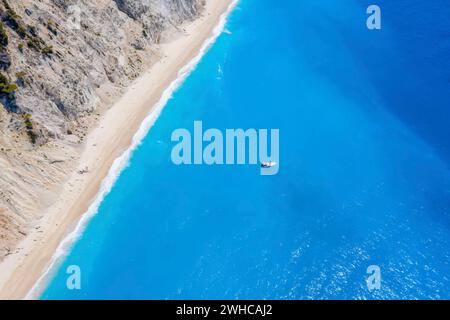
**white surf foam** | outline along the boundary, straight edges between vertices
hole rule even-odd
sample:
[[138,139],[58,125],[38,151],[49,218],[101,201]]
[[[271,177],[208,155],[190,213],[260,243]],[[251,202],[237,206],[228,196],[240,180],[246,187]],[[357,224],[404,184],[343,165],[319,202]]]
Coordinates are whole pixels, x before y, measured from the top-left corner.
[[159,116],[164,107],[175,92],[196,67],[202,58],[224,30],[228,17],[239,1],[240,0],[233,0],[226,11],[220,18],[220,20],[213,30],[212,36],[204,42],[198,54],[186,65],[179,71],[178,76],[164,91],[160,99],[143,121],[140,127],[132,139],[132,143],[129,148],[120,155],[113,163],[107,175],[102,182],[100,189],[87,211],[78,222],[74,230],[67,235],[61,242],[44,272],[27,294],[25,299],[34,299],[38,298],[51,276],[69,252],[70,248],[83,232],[89,221],[97,212],[104,198],[111,190],[121,173],[127,166],[133,152],[147,135],[149,131]]

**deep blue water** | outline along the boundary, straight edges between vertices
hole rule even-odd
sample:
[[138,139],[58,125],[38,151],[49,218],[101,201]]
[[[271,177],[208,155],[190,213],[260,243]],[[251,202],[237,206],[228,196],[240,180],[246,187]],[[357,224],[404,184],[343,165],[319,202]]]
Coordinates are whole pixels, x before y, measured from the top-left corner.
[[[87,228],[43,294],[42,299],[116,298],[133,299],[203,299],[368,298],[450,298],[449,262],[450,252],[450,110],[450,21],[450,8],[446,0],[421,1],[379,0],[383,20],[382,31],[369,31],[365,25],[368,0],[242,0],[227,24],[228,32],[222,35],[169,103]],[[179,128],[192,129],[194,120],[202,120],[205,128],[280,128],[280,172],[274,176],[260,176],[258,166],[174,166],[170,159],[172,130]],[[66,267],[77,264],[82,270],[82,290],[66,289]],[[366,268],[371,265],[380,266],[382,278],[380,290],[368,291]]]

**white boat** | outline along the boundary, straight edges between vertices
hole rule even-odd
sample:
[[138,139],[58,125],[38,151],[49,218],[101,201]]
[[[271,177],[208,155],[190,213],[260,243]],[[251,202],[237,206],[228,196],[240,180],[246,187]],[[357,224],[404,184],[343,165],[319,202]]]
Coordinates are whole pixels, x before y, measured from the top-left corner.
[[261,165],[262,168],[269,168],[273,167],[277,165],[277,162],[263,162]]

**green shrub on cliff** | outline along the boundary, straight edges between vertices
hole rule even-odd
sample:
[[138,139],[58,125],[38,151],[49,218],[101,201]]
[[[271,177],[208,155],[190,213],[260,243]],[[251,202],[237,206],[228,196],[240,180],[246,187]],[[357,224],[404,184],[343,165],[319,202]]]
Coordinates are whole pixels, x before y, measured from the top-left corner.
[[21,38],[25,38],[26,36],[26,28],[21,24],[20,24],[16,31],[17,31],[17,32]]
[[0,94],[10,94],[18,90],[18,86],[16,84],[12,83],[9,82],[9,80],[4,74],[0,73]]
[[27,42],[28,47],[33,49],[35,50],[39,50],[40,46],[38,41],[34,38],[29,38],[29,40]]
[[34,131],[34,127],[31,114],[24,114],[23,116],[24,122],[26,129],[28,135],[32,144],[36,144],[38,136]]
[[58,34],[58,32],[56,28],[57,26],[58,25],[51,20],[50,19],[47,23],[47,28],[53,35],[57,36]]
[[18,90],[18,86],[15,84],[8,84],[4,86],[0,86],[0,89],[3,93],[8,94],[12,93]]
[[6,8],[6,20],[9,26],[13,29],[17,31],[20,26],[20,20],[19,22],[20,17],[9,4],[7,0],[3,0],[4,7]]
[[29,114],[25,114],[23,117],[25,121],[25,125],[28,130],[32,130],[33,128],[33,124],[31,120],[31,115]]
[[51,46],[48,46],[42,49],[42,52],[43,54],[48,56],[54,53],[53,48],[53,46],[49,45]]
[[0,45],[5,48],[8,46],[8,42],[9,42],[8,36],[6,30],[5,30],[3,22],[0,22]]
[[26,72],[24,71],[20,71],[16,73],[16,75],[17,79],[22,80],[23,80],[26,75]]

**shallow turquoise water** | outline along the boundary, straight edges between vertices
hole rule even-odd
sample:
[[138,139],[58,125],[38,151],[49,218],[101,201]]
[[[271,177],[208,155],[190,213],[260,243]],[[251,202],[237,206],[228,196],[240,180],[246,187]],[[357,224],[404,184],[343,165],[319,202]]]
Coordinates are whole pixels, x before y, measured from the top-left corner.
[[[449,280],[450,226],[450,173],[448,169],[448,106],[450,101],[448,52],[450,43],[443,40],[449,29],[446,17],[450,13],[444,2],[379,1],[383,12],[383,30],[369,32],[365,27],[367,1],[263,0],[242,0],[231,16],[226,30],[166,107],[82,236],[63,263],[41,298],[46,299],[133,299],[229,299],[339,298],[450,298]],[[178,128],[192,129],[194,120],[202,120],[205,128],[280,128],[280,173],[274,176],[260,176],[258,166],[174,166],[170,159],[172,131]],[[78,264],[82,272],[82,290],[67,290],[66,267]],[[381,290],[369,291],[365,283],[369,265],[379,265],[382,275]]]

